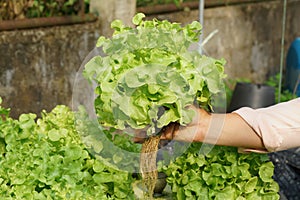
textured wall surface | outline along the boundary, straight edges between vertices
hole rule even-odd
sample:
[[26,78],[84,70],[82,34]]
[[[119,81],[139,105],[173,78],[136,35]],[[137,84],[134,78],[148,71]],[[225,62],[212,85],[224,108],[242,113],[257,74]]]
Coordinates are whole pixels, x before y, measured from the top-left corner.
[[[20,113],[29,112],[39,113],[44,109],[49,110],[58,104],[71,105],[74,83],[76,75],[84,59],[94,47],[97,39],[102,34],[102,29],[98,23],[76,25],[0,32],[0,96],[4,99],[3,106],[12,107],[12,116],[17,117]],[[250,79],[258,83],[263,81],[270,75],[279,72],[282,16],[282,0],[270,2],[229,6],[205,9],[204,18],[203,38],[206,39],[209,34],[218,31],[204,46],[204,53],[215,58],[223,58],[227,59],[226,72],[230,77],[240,77]],[[285,45],[285,52],[295,37],[300,36],[300,0],[288,0]],[[149,16],[178,22],[185,24],[199,19],[199,14],[197,10],[168,14]],[[82,96],[86,96],[84,87],[79,90],[83,91]]]
[[110,26],[111,22],[116,19],[122,19],[123,23],[127,25],[128,26],[132,26],[132,18],[134,15],[136,11],[136,0],[109,0],[109,2],[106,0],[90,0],[90,12],[92,12],[99,16],[99,20],[102,26],[102,31],[103,35],[107,37],[111,35],[113,31]]
[[39,113],[44,109],[49,110],[58,104],[63,104],[70,105],[74,81],[76,74],[79,69],[81,64],[90,51],[94,48],[96,41],[100,34],[100,27],[95,23],[90,24],[54,27],[39,29],[32,29],[16,31],[0,32],[0,95],[3,99],[3,106],[12,107],[12,116],[17,117],[20,113],[29,112]]
[[[278,72],[280,64],[281,42],[283,7],[283,1],[278,0],[269,2],[219,7],[205,9],[204,14],[203,37],[203,42],[211,33],[215,33],[207,42],[204,46],[204,54],[217,58],[223,58],[227,61],[226,68],[226,72],[229,77],[240,77],[249,79],[257,83],[263,82],[268,76]],[[285,41],[285,57],[289,46],[295,38],[300,36],[300,0],[289,0],[287,6]],[[180,12],[172,14],[154,16],[160,19],[167,19],[173,21],[180,21],[184,24],[189,23],[194,20],[199,20],[199,12],[197,10],[189,12]]]

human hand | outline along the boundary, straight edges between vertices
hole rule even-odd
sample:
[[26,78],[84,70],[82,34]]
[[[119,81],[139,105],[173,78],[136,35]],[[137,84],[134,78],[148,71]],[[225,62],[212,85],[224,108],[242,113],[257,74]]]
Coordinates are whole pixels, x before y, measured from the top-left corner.
[[[208,129],[210,114],[203,109],[199,108],[196,108],[195,106],[191,106],[187,109],[191,109],[194,110],[196,114],[193,118],[192,122],[185,126],[178,124],[180,123],[174,122],[171,123],[165,127],[163,127],[160,133],[161,135],[160,139],[163,140],[175,140],[188,142],[199,141],[203,141],[204,135]],[[134,142],[141,143],[143,143],[146,138],[147,138],[147,133],[146,135],[147,128],[144,129],[136,130],[134,140]]]
[[207,131],[210,119],[210,114],[203,109],[199,108],[194,107],[196,106],[191,106],[187,109],[195,110],[193,111],[197,114],[194,115],[192,122],[184,126],[177,123],[172,123],[170,124],[166,127],[161,135],[161,139],[164,140],[175,140],[187,142],[192,142],[196,141],[198,142],[203,141],[204,135]]

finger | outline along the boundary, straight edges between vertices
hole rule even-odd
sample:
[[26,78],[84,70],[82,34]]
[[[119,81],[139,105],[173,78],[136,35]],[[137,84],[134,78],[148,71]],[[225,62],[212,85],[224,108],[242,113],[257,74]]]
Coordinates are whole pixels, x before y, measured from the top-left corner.
[[172,140],[174,138],[174,134],[175,128],[176,123],[172,123],[167,126],[165,128],[161,136],[161,139],[168,140]]

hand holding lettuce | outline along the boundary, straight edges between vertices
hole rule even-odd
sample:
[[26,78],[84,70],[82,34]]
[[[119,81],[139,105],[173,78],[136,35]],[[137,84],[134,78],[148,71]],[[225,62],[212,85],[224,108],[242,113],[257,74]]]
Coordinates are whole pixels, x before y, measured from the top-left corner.
[[96,46],[103,48],[104,56],[96,56],[89,61],[85,66],[84,75],[88,80],[96,82],[98,86],[95,91],[98,96],[95,101],[95,107],[99,122],[105,127],[113,127],[120,130],[127,128],[141,129],[149,126],[148,135],[156,134],[156,130],[172,122],[178,122],[183,125],[188,124],[192,119],[194,115],[193,111],[185,109],[188,106],[197,103],[203,107],[208,109],[212,109],[211,100],[212,96],[218,93],[222,87],[224,75],[224,60],[219,60],[199,54],[198,52],[189,50],[190,45],[198,41],[198,37],[201,32],[201,25],[197,22],[193,22],[183,27],[179,24],[166,21],[153,20],[151,21],[143,21],[144,15],[140,13],[133,18],[134,28],[124,26],[121,21],[117,20],[112,23],[112,27],[115,31],[111,39],[100,37]]

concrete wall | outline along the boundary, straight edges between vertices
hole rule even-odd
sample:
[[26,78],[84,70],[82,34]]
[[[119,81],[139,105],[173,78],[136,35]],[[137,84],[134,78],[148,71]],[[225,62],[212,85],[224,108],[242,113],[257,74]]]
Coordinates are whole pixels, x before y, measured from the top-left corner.
[[[225,58],[227,62],[226,67],[226,72],[231,79],[236,77],[249,79],[257,83],[261,83],[269,76],[279,72],[281,47],[281,41],[283,9],[283,1],[278,0],[269,2],[248,4],[211,8],[205,9],[204,14],[203,36],[204,40],[211,33],[218,31],[205,45],[203,51],[206,55],[218,58]],[[284,56],[285,57],[289,46],[296,37],[300,37],[300,0],[288,0],[287,8]],[[154,16],[160,19],[167,19],[173,21],[180,21],[184,24],[189,23],[194,20],[199,20],[199,10],[193,10],[195,11],[183,12]]]
[[[93,49],[97,39],[101,35],[108,35],[102,31],[104,21],[101,27],[99,22],[86,24],[54,27],[0,32],[0,95],[4,101],[3,105],[12,108],[12,116],[16,117],[21,113],[33,112],[38,113],[43,109],[49,110],[58,104],[71,105],[73,84],[77,73],[85,57]],[[238,5],[205,9],[203,35],[205,39],[212,31],[219,30],[204,47],[205,53],[210,56],[227,59],[226,72],[231,78],[238,77],[248,78],[256,82],[262,82],[270,75],[278,72],[280,63],[281,24],[282,18],[282,1],[278,0],[272,2]],[[285,46],[285,51],[296,36],[300,36],[300,0],[288,0]],[[147,17],[151,18],[166,19],[186,24],[198,19],[199,14],[198,10],[195,10]]]
[[12,111],[12,116],[17,117],[20,113],[29,112],[39,113],[44,109],[50,111],[56,104],[65,104],[70,105],[74,80],[77,72],[82,62],[87,55],[94,47],[97,39],[101,32],[100,25],[96,23],[67,26],[60,26],[47,28],[23,30],[0,32],[0,95],[3,100],[3,106],[10,107]]
[[99,21],[102,25],[102,32],[105,37],[110,37],[113,32],[113,31],[110,26],[111,22],[116,19],[122,19],[123,23],[128,26],[132,26],[132,18],[134,15],[136,11],[136,0],[108,0],[96,0],[90,0],[90,12],[94,13],[94,14],[98,15]]

